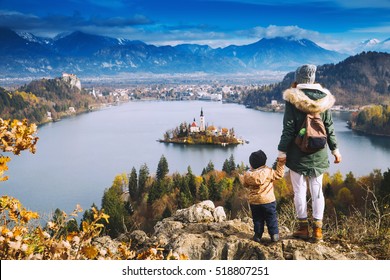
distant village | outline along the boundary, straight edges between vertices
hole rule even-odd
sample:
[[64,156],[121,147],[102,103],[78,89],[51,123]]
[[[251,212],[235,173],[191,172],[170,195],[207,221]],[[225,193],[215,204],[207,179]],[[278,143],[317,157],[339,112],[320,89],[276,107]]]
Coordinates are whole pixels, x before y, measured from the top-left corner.
[[[142,100],[162,100],[171,101],[175,100],[179,101],[184,100],[198,100],[231,103],[236,103],[243,104],[247,92],[255,90],[263,85],[251,84],[228,85],[215,81],[215,82],[204,84],[199,82],[191,84],[154,84],[128,85],[121,87],[109,87],[105,86],[89,87],[83,89],[96,98],[105,98],[109,104],[118,104],[124,102]],[[271,100],[270,103],[262,107],[255,107],[252,109],[271,112],[284,112],[284,103],[277,100]],[[82,88],[80,80],[77,76],[73,74],[63,73],[61,79],[68,82],[73,87]],[[340,106],[334,106],[331,110],[342,111],[351,111],[351,109]],[[68,114],[73,114],[77,113],[73,107],[69,107]],[[48,115],[48,118],[52,117]]]
[[145,85],[129,86],[122,88],[114,88],[110,89],[104,88],[95,88],[89,89],[91,94],[97,97],[101,97],[109,95],[117,98],[120,100],[134,100],[141,99],[146,100],[150,99],[155,100],[155,99],[168,100],[194,100],[217,101],[222,101],[224,98],[232,101],[239,100],[240,94],[244,91],[253,87],[251,86],[223,86],[218,84],[210,85],[193,85],[183,84],[181,85]]
[[[218,102],[243,104],[245,95],[249,91],[258,89],[261,85],[226,85],[216,82],[212,84],[179,84],[167,85],[163,84],[157,85],[140,85],[128,86],[120,88],[89,88],[88,90],[93,96],[98,97],[110,96],[112,98],[117,102],[122,102],[138,100],[164,100],[169,101],[178,100],[194,100],[213,101]],[[277,100],[271,100],[270,103],[263,107],[255,107],[252,109],[271,112],[283,112],[285,104]],[[355,111],[356,109],[348,108],[341,106],[335,106],[330,110],[339,111]]]

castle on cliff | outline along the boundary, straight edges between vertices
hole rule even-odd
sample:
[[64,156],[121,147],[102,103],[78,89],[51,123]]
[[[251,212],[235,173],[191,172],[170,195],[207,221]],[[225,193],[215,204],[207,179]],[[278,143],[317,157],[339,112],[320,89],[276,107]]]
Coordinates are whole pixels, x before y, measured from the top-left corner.
[[81,82],[79,78],[74,74],[63,73],[61,78],[63,81],[69,83],[72,88],[75,87],[81,90]]

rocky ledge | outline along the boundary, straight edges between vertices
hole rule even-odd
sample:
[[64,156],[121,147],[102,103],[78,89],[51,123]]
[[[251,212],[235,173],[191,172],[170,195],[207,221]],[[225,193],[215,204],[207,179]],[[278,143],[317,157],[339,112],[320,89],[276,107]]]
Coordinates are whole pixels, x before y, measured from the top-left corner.
[[[164,219],[156,224],[152,236],[148,236],[145,232],[138,230],[122,235],[112,242],[114,248],[116,242],[129,242],[134,250],[139,253],[149,247],[158,247],[167,252],[173,252],[187,256],[190,260],[374,260],[373,257],[353,246],[348,244],[335,244],[325,241],[318,243],[313,243],[292,238],[289,230],[284,227],[280,227],[280,241],[273,244],[267,236],[262,238],[262,243],[258,243],[252,240],[253,234],[253,224],[251,218],[227,220],[223,207],[215,207],[212,201],[204,201],[188,208],[179,210],[171,217]],[[110,242],[101,240],[99,243],[109,246]]]

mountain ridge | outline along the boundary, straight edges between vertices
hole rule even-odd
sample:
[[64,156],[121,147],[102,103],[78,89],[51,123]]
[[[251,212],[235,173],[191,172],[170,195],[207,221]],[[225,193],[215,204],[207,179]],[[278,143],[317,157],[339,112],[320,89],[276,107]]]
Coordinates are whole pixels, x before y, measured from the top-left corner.
[[251,72],[259,70],[273,70],[282,71],[290,70],[304,63],[320,64],[337,62],[346,57],[347,55],[327,50],[306,39],[296,39],[292,37],[278,37],[270,39],[264,38],[251,44],[241,46],[231,45],[224,48],[213,48],[207,45],[187,44],[182,44],[175,46],[156,46],[142,42],[97,35],[77,31],[48,40],[36,36],[30,33],[17,33],[7,28],[0,28],[0,36],[4,45],[0,48],[0,58],[5,62],[0,67],[0,71],[4,77],[29,75],[33,76],[56,75],[60,72],[70,72],[79,76],[88,75],[112,75],[122,72],[181,73],[203,72],[208,73],[228,73]]

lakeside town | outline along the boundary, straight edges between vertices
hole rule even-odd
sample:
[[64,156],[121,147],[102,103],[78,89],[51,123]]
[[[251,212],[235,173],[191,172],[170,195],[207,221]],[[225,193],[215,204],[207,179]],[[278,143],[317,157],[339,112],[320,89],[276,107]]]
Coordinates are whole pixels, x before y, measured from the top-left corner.
[[[87,91],[96,98],[108,96],[117,103],[140,100],[182,101],[185,100],[198,100],[231,103],[244,104],[244,99],[248,92],[258,90],[265,86],[259,84],[243,85],[225,84],[216,82],[212,84],[171,84],[139,85],[120,87],[98,87],[86,88]],[[272,112],[284,112],[284,101],[273,99],[264,106],[257,106],[249,107],[258,110]],[[334,105],[331,110],[338,111],[357,111],[357,107],[347,107],[340,105]]]

